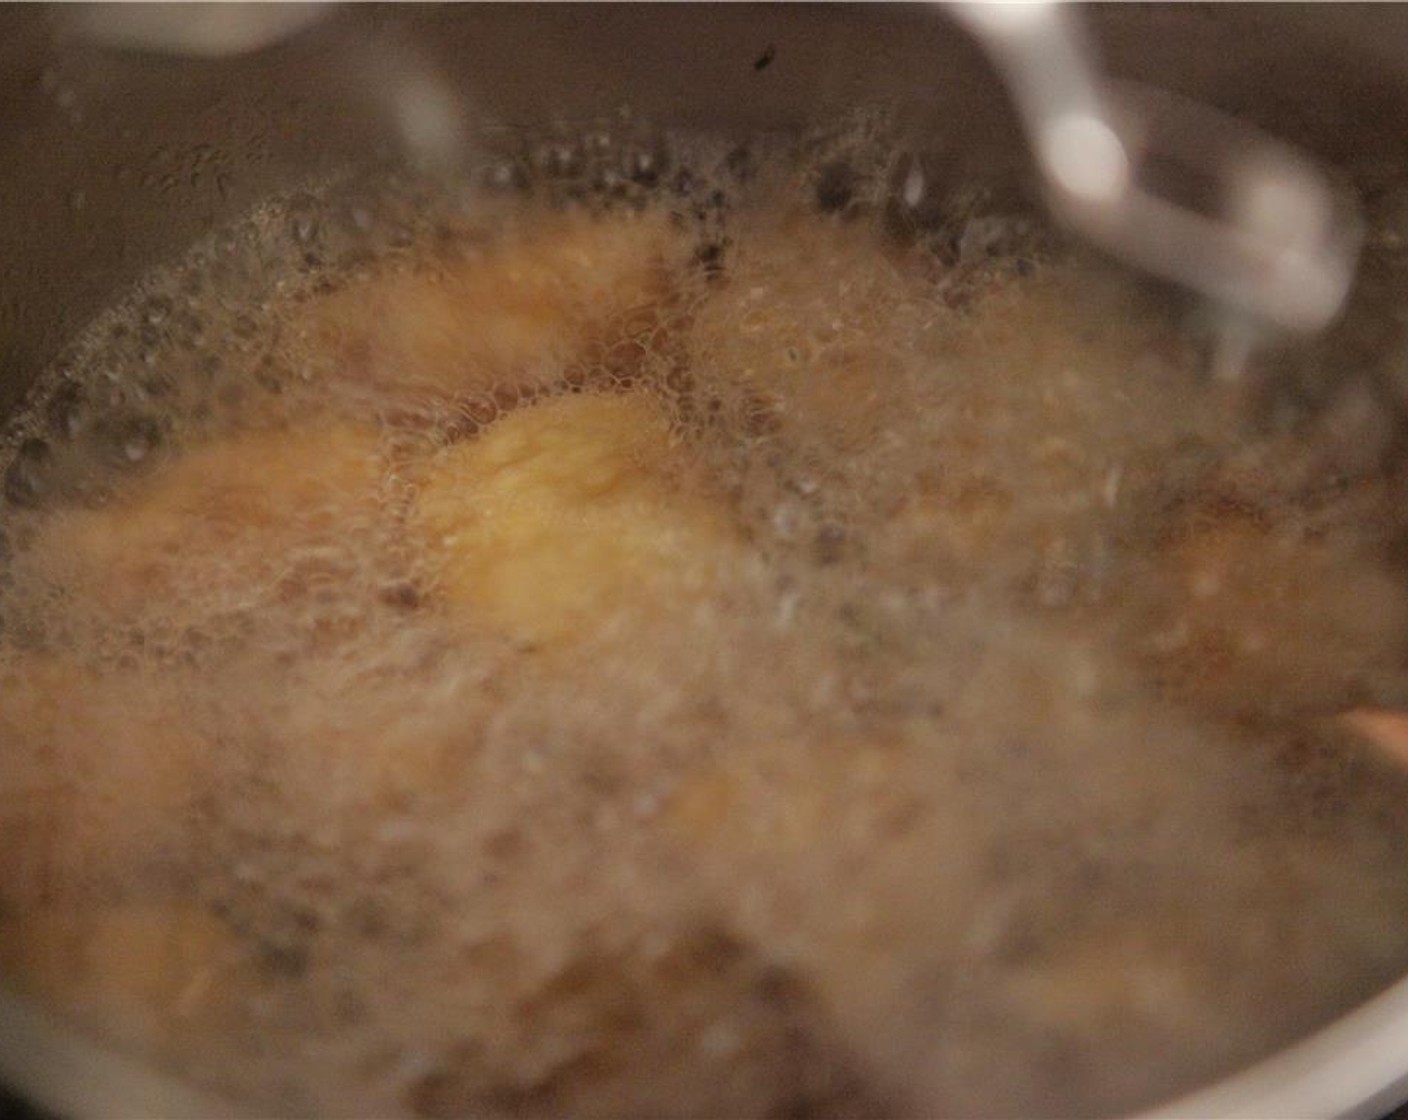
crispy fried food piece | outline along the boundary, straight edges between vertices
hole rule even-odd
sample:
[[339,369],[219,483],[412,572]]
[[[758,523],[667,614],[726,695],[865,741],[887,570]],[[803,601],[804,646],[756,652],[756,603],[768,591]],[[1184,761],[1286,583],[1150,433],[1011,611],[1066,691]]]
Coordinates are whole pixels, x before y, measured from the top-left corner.
[[46,516],[20,565],[63,592],[77,610],[118,622],[154,616],[176,626],[268,601],[287,601],[320,579],[334,579],[358,563],[357,549],[372,549],[379,522],[378,501],[383,472],[374,430],[341,424],[306,430],[251,432],[221,440],[165,463],[101,509],[61,509]]
[[731,267],[729,284],[698,307],[690,337],[692,346],[747,397],[741,424],[769,423],[809,434],[845,452],[866,445],[878,432],[894,396],[893,379],[898,368],[894,341],[919,312],[913,281],[878,263],[881,251],[873,233],[857,225],[844,225],[814,217],[801,217],[753,232]]
[[670,262],[677,253],[664,217],[655,214],[603,220],[577,214],[542,220],[532,234],[512,233],[503,241],[430,269],[393,266],[310,304],[305,318],[295,326],[292,358],[328,370],[329,375],[403,393],[436,396],[470,396],[502,386],[541,387],[557,381],[590,340],[631,329],[622,317],[653,303],[665,295]]
[[204,744],[152,690],[150,684],[127,674],[100,676],[60,658],[34,656],[0,670],[0,844],[5,854],[0,863],[0,908],[26,908],[38,901],[122,876],[177,842],[185,808],[194,792]]
[[719,568],[735,555],[736,531],[719,503],[691,476],[684,450],[673,443],[665,416],[649,397],[637,396],[567,395],[511,414],[479,437],[447,449],[432,462],[411,516],[411,525],[432,552],[439,587],[446,598],[488,626],[530,643],[566,641],[613,614],[697,601],[715,585]]

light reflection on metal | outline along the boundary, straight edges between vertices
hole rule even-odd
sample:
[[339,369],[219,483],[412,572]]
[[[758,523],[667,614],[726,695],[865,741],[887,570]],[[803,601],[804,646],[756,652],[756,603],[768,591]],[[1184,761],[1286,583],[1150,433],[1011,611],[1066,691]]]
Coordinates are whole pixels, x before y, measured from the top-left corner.
[[[335,12],[337,3],[246,3],[179,4],[138,2],[74,5],[67,13],[70,27],[79,35],[103,47],[202,58],[237,56],[276,45]],[[371,98],[377,112],[387,115],[406,158],[419,170],[445,173],[462,167],[467,153],[469,110],[464,96],[430,64],[395,36],[383,36],[375,51],[358,56],[349,71],[355,73],[359,96]]]
[[406,57],[385,65],[381,80],[374,88],[380,90],[395,126],[404,152],[418,169],[434,172],[451,171],[461,166],[467,149],[467,111],[465,98],[430,66]]
[[[1184,284],[1264,327],[1300,332],[1321,330],[1337,316],[1352,282],[1360,239],[1359,223],[1310,159],[1237,120],[1162,91],[1101,81],[1073,8],[1051,0],[1012,2],[958,2],[948,8],[987,48],[1011,92],[1042,171],[1053,210],[1079,233],[1134,265]],[[81,32],[106,45],[208,57],[240,54],[282,41],[334,10],[330,3],[172,5],[135,3],[75,6],[72,18]],[[464,113],[453,91],[427,71],[393,66],[385,85],[389,109],[406,151],[423,167],[453,167],[464,154]],[[1145,173],[1153,161],[1177,163],[1211,183],[1216,204],[1209,213],[1163,197]]]
[[[1259,327],[1307,334],[1323,329],[1339,314],[1352,283],[1361,237],[1358,217],[1309,158],[1237,119],[1167,92],[1128,83],[1101,82],[1072,9],[1049,0],[1019,3],[955,3],[948,11],[981,40],[1010,90],[1040,166],[1052,209],[1079,233],[1129,263],[1192,288]],[[1154,164],[1176,167],[1204,184],[1210,205],[1204,210],[1162,195],[1149,172]]]
[[1119,138],[1104,120],[1091,114],[1071,114],[1053,120],[1043,136],[1040,157],[1052,180],[1064,191],[1091,204],[1116,204],[1129,188],[1130,169],[1128,157]]
[[150,52],[214,58],[244,54],[278,43],[315,23],[333,10],[331,3],[136,3],[77,4],[70,12],[70,19],[79,33],[103,45]]

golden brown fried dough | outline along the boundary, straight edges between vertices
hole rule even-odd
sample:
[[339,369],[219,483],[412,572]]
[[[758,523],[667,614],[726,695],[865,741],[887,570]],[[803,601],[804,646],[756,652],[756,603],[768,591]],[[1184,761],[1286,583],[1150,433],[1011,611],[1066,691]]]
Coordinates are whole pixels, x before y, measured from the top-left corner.
[[436,268],[386,270],[312,303],[295,330],[294,356],[328,370],[333,378],[362,382],[401,393],[447,396],[474,395],[502,386],[541,387],[559,380],[592,336],[607,333],[618,316],[658,300],[666,291],[667,265],[674,250],[669,229],[659,214],[604,220],[578,215],[550,219],[529,235],[518,234]]
[[374,430],[337,424],[319,428],[246,433],[201,447],[161,466],[101,509],[62,509],[47,516],[22,562],[42,579],[61,588],[76,609],[123,623],[142,616],[178,629],[202,617],[296,596],[311,580],[337,578],[358,562],[357,549],[371,550],[379,519],[378,500],[383,471]]
[[897,359],[890,343],[900,325],[917,312],[913,285],[897,272],[876,265],[880,248],[872,231],[819,218],[799,218],[754,233],[730,270],[729,284],[699,306],[690,337],[695,354],[756,399],[751,410],[768,412],[775,423],[822,438],[840,449],[855,449],[871,441],[892,398]]

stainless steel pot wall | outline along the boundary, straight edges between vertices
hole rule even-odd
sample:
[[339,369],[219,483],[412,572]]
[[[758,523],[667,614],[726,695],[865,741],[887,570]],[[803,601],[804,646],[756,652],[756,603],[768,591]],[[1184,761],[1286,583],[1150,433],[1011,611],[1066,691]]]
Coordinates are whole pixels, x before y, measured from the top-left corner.
[[[396,156],[395,122],[370,75],[409,63],[446,77],[478,121],[516,124],[607,115],[628,104],[642,116],[669,123],[778,128],[822,117],[870,96],[922,91],[942,118],[957,89],[965,109],[951,123],[982,136],[972,108],[1003,118],[1006,110],[977,51],[925,7],[885,13],[847,7],[720,8],[546,7],[523,9],[489,6],[433,10],[365,7],[340,11],[305,34],[256,54],[213,61],[105,51],[78,36],[66,9],[35,7],[0,12],[0,201],[4,299],[0,316],[0,411],[10,407],[59,341],[121,285],[219,221],[246,210],[266,194],[321,171]],[[769,44],[777,46],[780,62],[760,72],[753,65]]]
[[[658,123],[741,132],[799,128],[870,100],[897,101],[950,159],[952,173],[1006,177],[1018,191],[1031,189],[1029,162],[1003,91],[978,49],[932,5],[354,6],[340,9],[284,42],[232,58],[184,58],[99,46],[78,32],[78,10],[61,5],[0,7],[0,417],[11,411],[63,342],[125,284],[272,193],[330,171],[413,158],[386,87],[408,65],[443,80],[469,124],[532,125],[607,116],[623,108]],[[1389,6],[1176,5],[1104,6],[1089,13],[1110,71],[1208,100],[1320,155],[1332,167],[1350,159],[1380,161],[1383,179],[1400,177],[1408,193],[1408,8]],[[191,1101],[154,1092],[138,1075],[104,1079],[92,1066],[60,1068],[76,1054],[26,1013],[1,1015],[11,1055],[10,1073],[58,1108],[95,1113],[181,1111]],[[1407,1050],[1396,1073],[1379,1062],[1350,1094],[1382,1105],[1408,1070]],[[1354,1037],[1406,1037],[1402,998]],[[1253,1107],[1236,1095],[1208,1100],[1232,1111]],[[1315,1100],[1316,1108],[1348,1108],[1344,1094]]]

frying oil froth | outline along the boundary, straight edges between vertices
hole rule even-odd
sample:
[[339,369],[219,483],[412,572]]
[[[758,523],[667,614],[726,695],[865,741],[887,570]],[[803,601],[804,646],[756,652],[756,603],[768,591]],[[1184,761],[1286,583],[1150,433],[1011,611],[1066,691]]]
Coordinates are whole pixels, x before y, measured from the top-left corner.
[[1385,548],[1391,493],[1371,471],[1347,479],[1332,502],[1309,493],[1302,450],[1276,435],[1251,438],[1165,310],[1086,263],[1036,240],[1031,220],[965,211],[966,236],[909,230],[830,162],[749,161],[697,147],[690,167],[633,192],[440,195],[407,182],[325,189],[281,201],[195,251],[97,324],[46,384],[9,442],[0,654],[0,828],[12,857],[0,873],[0,956],[7,982],[190,1076],[267,1109],[334,1114],[995,1114],[1125,1109],[1261,1053],[1375,988],[1408,959],[1402,782],[1324,721],[1355,705],[1404,703],[1405,594]]

